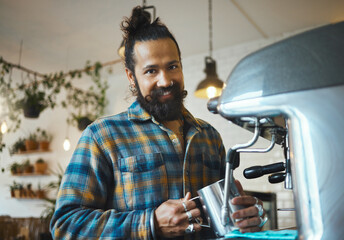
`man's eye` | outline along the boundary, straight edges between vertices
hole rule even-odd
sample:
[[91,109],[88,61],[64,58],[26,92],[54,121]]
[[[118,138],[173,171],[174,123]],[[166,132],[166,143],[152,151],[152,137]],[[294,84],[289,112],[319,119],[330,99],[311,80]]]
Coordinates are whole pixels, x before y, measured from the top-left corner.
[[178,68],[178,66],[176,65],[172,65],[168,68],[172,70]]
[[152,74],[156,72],[155,69],[150,69],[146,71],[145,74]]

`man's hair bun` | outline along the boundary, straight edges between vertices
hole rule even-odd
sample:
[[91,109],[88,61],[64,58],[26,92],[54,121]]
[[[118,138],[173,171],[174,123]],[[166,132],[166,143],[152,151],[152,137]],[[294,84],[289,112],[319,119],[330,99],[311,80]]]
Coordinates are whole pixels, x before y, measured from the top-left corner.
[[130,18],[125,18],[121,25],[121,28],[125,35],[124,38],[128,38],[131,36],[135,35],[135,34],[143,29],[148,27],[151,23],[151,18],[150,14],[146,11],[143,10],[142,7],[138,6],[132,10],[132,14]]

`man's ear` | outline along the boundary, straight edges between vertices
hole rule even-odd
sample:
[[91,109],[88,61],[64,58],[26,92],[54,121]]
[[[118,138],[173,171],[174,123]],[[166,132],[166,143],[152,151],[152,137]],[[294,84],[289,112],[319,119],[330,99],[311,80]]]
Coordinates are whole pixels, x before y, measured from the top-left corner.
[[127,68],[125,68],[125,71],[130,84],[131,85],[135,85],[134,75],[131,70],[130,70]]

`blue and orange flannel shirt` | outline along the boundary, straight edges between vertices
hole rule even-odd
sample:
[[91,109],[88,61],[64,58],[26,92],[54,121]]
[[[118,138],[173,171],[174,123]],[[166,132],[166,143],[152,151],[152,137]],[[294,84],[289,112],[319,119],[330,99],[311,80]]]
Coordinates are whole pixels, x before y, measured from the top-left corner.
[[212,126],[202,120],[196,119],[184,108],[183,112],[184,122],[189,127],[185,136],[185,154],[176,134],[159,123],[140,106],[138,102],[134,102],[127,111],[117,115],[100,118],[84,130],[64,175],[57,198],[56,209],[51,222],[51,230],[55,239],[152,239],[150,220],[151,216],[158,206],[169,199],[179,199],[185,196],[185,192],[191,192],[193,197],[197,196],[197,190],[222,178],[224,174],[224,166],[225,152],[220,135]]

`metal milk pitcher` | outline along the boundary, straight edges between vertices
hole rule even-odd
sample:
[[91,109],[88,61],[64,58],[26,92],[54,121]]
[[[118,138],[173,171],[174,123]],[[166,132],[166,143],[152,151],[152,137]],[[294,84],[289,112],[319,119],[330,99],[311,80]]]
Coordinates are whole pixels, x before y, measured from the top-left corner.
[[221,222],[221,209],[223,205],[224,191],[224,179],[222,179],[197,191],[198,195],[199,195],[203,210],[210,228],[212,228],[215,233],[218,237],[223,236],[228,233],[239,228],[234,225],[234,221],[231,216],[234,212],[245,207],[238,205],[232,205],[230,201],[233,198],[240,195],[234,195],[230,190],[229,203],[229,208],[230,212],[229,214],[230,218],[228,223],[224,226]]

